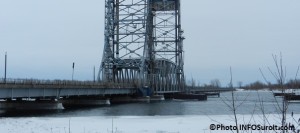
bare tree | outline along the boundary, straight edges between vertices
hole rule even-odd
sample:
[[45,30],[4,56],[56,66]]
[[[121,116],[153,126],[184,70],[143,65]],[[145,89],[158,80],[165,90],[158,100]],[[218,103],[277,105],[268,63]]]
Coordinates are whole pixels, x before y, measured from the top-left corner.
[[238,81],[237,84],[239,88],[242,88],[243,82],[242,81]]
[[[230,78],[231,76],[230,81],[230,87],[232,90],[231,95],[232,93],[231,97],[232,95],[232,105],[233,109],[232,107],[234,115],[234,116],[236,127],[238,127],[238,122],[236,114],[236,110],[237,108],[235,104],[234,94],[233,90],[232,77],[232,70],[230,66]],[[237,133],[239,133],[239,129],[237,128],[236,132],[237,130]]]
[[219,88],[221,85],[221,83],[219,79],[214,79],[210,81],[210,85],[213,87]]
[[[233,111],[235,126],[238,127],[238,123],[237,116],[236,112],[238,107],[236,104],[236,100],[234,94],[233,86],[232,81],[232,70],[230,66],[230,80],[229,87],[232,89],[231,94],[231,100],[227,99],[226,100],[222,100],[228,108],[232,110]],[[239,129],[237,127],[236,132],[237,133],[239,133]],[[224,101],[230,101],[233,103],[228,103]]]
[[[286,68],[284,68],[283,63],[282,55],[281,52],[279,57],[276,55],[272,55],[274,64],[275,66],[275,70],[273,70],[269,67],[268,66],[268,70],[272,75],[275,79],[278,85],[278,90],[279,88],[281,92],[285,97],[286,91],[285,85],[286,77]],[[275,98],[276,103],[281,115],[281,126],[285,126],[287,124],[286,122],[286,118],[288,107],[288,101],[283,98],[280,106],[280,101],[279,101]],[[269,84],[272,83],[268,81],[264,75],[261,69],[259,69],[265,81]],[[285,133],[285,130],[282,130],[283,133]],[[274,93],[272,89],[270,90]]]

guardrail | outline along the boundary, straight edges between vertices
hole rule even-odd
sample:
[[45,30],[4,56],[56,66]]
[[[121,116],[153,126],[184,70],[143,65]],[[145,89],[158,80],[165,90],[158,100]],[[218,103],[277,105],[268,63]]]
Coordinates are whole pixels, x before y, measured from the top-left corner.
[[229,88],[215,87],[200,87],[186,86],[186,89],[190,91],[201,92],[216,92],[229,91],[236,90],[233,88]]
[[137,85],[133,84],[120,83],[102,82],[87,81],[67,80],[50,80],[28,79],[0,79],[0,99],[5,99],[9,98],[11,99],[16,98],[49,97],[55,97],[76,96],[83,96],[98,95],[105,96],[103,95],[125,94],[132,94],[136,92]]
[[58,86],[62,87],[71,86],[80,86],[101,87],[117,88],[120,87],[131,88],[135,88],[136,86],[135,84],[123,83],[119,83],[103,82],[87,81],[69,80],[48,80],[30,79],[8,79],[4,80],[3,78],[1,79],[0,80],[0,88],[4,86],[14,86],[12,85],[20,86],[24,85],[41,86]]

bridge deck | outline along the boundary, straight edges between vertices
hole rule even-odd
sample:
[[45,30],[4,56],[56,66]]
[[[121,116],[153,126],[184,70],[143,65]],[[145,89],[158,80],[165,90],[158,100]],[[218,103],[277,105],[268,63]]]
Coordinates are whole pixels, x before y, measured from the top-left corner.
[[102,95],[125,94],[132,94],[136,92],[137,87],[131,84],[123,84],[109,83],[105,83],[89,81],[80,81],[58,80],[45,80],[25,79],[10,79],[5,81],[0,79],[0,99],[26,98],[40,98],[53,97],[60,98],[58,97],[77,96]]
[[236,89],[232,88],[228,88],[214,87],[198,87],[186,86],[186,88],[188,91],[195,92],[222,92],[229,91],[233,91]]

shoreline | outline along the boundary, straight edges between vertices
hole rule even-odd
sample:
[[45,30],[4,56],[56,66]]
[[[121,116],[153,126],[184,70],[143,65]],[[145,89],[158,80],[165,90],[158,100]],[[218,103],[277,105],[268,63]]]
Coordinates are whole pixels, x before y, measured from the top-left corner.
[[[58,133],[63,133],[68,132],[70,127],[71,133],[82,133],[86,132],[91,133],[105,133],[112,132],[112,128],[114,132],[123,133],[188,133],[211,132],[221,132],[219,131],[214,131],[209,129],[211,124],[215,124],[234,125],[233,116],[234,115],[173,115],[171,116],[104,116],[74,117],[29,117],[7,118],[0,118],[0,132],[3,133],[21,132],[24,133],[39,133],[43,132]],[[239,123],[244,124],[262,124],[262,115],[237,115]],[[272,124],[280,125],[278,117],[279,118],[280,114],[266,114],[268,120]],[[294,119],[300,119],[300,114],[294,114],[293,119],[290,114],[287,114],[287,122],[295,124]]]

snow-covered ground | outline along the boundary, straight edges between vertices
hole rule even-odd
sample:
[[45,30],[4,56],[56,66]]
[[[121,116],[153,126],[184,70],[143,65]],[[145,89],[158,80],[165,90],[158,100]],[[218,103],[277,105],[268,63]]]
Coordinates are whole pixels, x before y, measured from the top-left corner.
[[[202,115],[198,115],[194,116],[109,116],[79,117],[65,117],[61,118],[57,117],[35,117],[27,118],[29,117],[15,118],[0,118],[0,133],[69,133],[69,128],[71,133],[141,133],[207,133],[230,132],[232,131],[216,130],[210,130],[211,124],[222,124],[223,126],[227,126],[234,125],[233,116],[223,115],[212,115],[208,116]],[[275,114],[271,114],[266,116],[268,118],[264,119],[261,115],[256,115],[252,117],[251,115],[238,115],[237,117],[240,124],[253,124],[270,125],[274,124],[280,126],[280,115]],[[297,125],[300,114],[294,115],[292,118],[290,114],[288,116],[287,122],[295,125],[296,129],[300,129]],[[252,132],[250,131],[241,131],[244,132]],[[261,132],[259,131],[251,131],[254,132]]]

